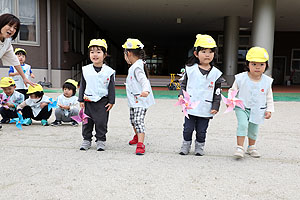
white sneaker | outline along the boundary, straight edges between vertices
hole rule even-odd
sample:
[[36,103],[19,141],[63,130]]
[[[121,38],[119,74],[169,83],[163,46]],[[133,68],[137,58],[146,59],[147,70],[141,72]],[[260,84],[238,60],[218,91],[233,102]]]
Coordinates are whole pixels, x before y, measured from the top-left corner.
[[242,146],[237,146],[236,150],[234,154],[234,158],[235,156],[238,160],[239,159],[244,157],[244,152],[245,154],[244,149]]
[[249,146],[247,149],[247,152],[251,157],[258,158],[261,156],[259,152],[257,150],[255,145],[251,145],[253,146]]

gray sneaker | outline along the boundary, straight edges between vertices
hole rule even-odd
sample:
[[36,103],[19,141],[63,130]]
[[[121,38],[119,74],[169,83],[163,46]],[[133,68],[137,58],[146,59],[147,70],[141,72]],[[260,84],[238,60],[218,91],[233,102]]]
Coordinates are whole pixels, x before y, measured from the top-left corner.
[[198,156],[203,156],[204,154],[204,150],[205,142],[202,143],[198,142],[195,140],[195,155]]
[[189,152],[191,148],[191,145],[192,141],[187,141],[183,140],[183,141],[180,152],[178,153],[181,155],[187,155]]
[[83,142],[80,147],[80,150],[88,150],[91,146],[91,141],[85,140],[83,140]]
[[99,139],[96,143],[97,149],[97,151],[105,151],[105,141],[101,141]]

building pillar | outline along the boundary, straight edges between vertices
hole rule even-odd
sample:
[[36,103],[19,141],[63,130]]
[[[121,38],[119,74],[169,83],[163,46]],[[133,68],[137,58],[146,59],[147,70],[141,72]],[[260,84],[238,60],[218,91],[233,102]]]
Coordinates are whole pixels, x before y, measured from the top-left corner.
[[275,25],[276,0],[254,0],[253,3],[252,29],[251,38],[252,36],[252,46],[257,46],[262,47],[266,49],[269,55],[269,69],[264,73],[267,75],[272,76],[273,56],[274,37]]
[[239,23],[240,17],[238,16],[226,16],[224,19],[224,37],[223,54],[224,74],[224,78],[226,79],[227,83],[227,85],[232,85],[232,84],[234,80],[234,76],[237,72],[238,53],[239,39]]

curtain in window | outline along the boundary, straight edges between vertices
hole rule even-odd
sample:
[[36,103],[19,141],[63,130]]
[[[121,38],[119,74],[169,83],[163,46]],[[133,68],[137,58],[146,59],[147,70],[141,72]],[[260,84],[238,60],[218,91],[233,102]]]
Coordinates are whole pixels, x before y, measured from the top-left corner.
[[0,15],[7,13],[13,13],[13,9],[11,8],[13,8],[13,4],[12,0],[1,0],[0,3]]
[[21,22],[20,33],[20,40],[27,41],[36,41],[36,0],[18,0],[19,6],[19,17]]

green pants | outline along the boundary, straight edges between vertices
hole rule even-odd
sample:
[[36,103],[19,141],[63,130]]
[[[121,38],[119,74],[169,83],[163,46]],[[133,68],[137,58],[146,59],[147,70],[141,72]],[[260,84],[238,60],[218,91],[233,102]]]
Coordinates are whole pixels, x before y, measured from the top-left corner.
[[235,107],[235,111],[238,123],[237,132],[237,136],[249,136],[247,137],[253,140],[256,140],[257,138],[259,126],[260,125],[249,122],[250,113],[250,109],[246,109],[244,110],[238,107]]

